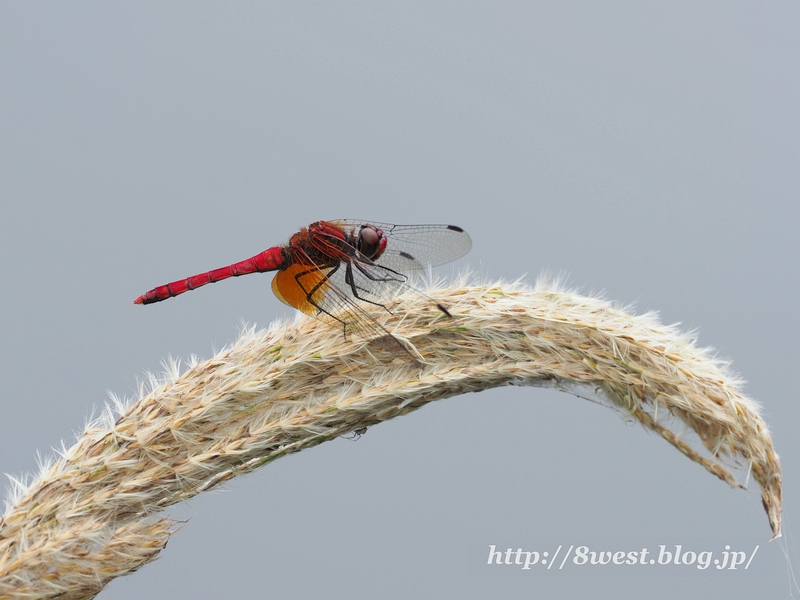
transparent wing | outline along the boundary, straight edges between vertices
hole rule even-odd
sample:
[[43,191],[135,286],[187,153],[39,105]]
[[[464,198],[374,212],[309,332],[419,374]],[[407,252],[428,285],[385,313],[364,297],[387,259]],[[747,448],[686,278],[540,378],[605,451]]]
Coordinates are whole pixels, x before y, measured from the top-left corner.
[[430,266],[437,266],[457,259],[469,252],[472,243],[469,235],[459,227],[452,225],[396,225],[372,221],[345,219],[328,222],[344,228],[351,227],[355,228],[365,225],[373,225],[382,230],[387,240],[387,245],[383,254],[373,263],[401,273],[409,271],[426,269]]

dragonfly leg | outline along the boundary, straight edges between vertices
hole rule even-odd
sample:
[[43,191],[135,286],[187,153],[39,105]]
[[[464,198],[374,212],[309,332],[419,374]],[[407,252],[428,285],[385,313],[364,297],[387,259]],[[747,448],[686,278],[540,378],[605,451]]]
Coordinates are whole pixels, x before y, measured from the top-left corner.
[[[405,282],[408,278],[404,275],[387,267],[380,267],[398,277],[392,277],[390,274],[383,277],[376,277],[367,270],[363,268],[360,264],[356,263],[354,264],[364,276],[373,281],[401,281]],[[453,318],[450,312],[441,303],[436,303],[436,307],[449,318]],[[356,295],[355,288],[353,288],[353,293],[361,299],[369,302],[369,301]],[[350,275],[351,280],[350,283],[352,288],[352,275]],[[350,274],[350,269],[348,264],[348,273]]]
[[347,323],[325,309],[315,302],[313,295],[319,290],[340,267],[340,263],[337,263],[312,287],[310,291],[305,288],[301,282],[301,278],[311,273],[318,273],[320,269],[312,268],[295,275],[295,279],[298,285],[306,294],[306,300],[320,312],[327,315],[342,325],[343,333],[346,340],[347,334]]
[[[360,300],[384,308],[389,314],[393,314],[385,305],[371,300],[358,294],[359,290],[364,293],[369,293],[369,290],[364,289],[357,286],[355,284],[352,271],[352,263],[348,262],[346,267],[345,282],[349,285],[354,296]],[[382,279],[370,277],[359,265],[355,266],[369,278],[374,281],[385,281],[389,279]]]
[[380,266],[380,268],[389,273],[381,277],[377,276],[366,269],[357,261],[354,266],[366,277],[371,280],[381,282],[392,281],[405,283],[408,279],[406,275],[385,266]]

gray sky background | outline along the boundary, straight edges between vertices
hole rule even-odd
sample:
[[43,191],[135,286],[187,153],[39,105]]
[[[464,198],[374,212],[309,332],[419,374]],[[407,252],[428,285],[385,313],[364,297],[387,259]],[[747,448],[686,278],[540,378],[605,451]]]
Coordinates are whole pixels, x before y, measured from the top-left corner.
[[[77,432],[110,391],[131,396],[137,378],[168,356],[209,355],[235,338],[242,320],[263,326],[290,312],[270,293],[268,275],[226,281],[154,307],[134,307],[133,298],[159,284],[240,260],[281,242],[312,220],[346,217],[402,223],[458,223],[473,235],[473,251],[453,268],[471,268],[487,279],[535,278],[543,270],[567,273],[571,284],[699,330],[700,343],[717,349],[747,381],[746,392],[761,403],[784,467],[785,541],[773,542],[758,494],[732,490],[664,442],[599,406],[555,391],[511,387],[440,401],[406,417],[374,427],[357,443],[339,439],[279,461],[171,512],[189,521],[155,563],[110,585],[100,599],[311,598],[560,598],[592,596],[790,598],[789,561],[798,570],[798,419],[797,384],[800,122],[800,5],[795,2],[693,2],[362,3],[1,3],[0,25],[0,471],[17,474],[36,468],[36,456]],[[486,568],[488,545],[539,550],[584,542],[599,550],[629,550],[678,543],[688,549],[761,548],[748,571],[595,570],[560,572]]]

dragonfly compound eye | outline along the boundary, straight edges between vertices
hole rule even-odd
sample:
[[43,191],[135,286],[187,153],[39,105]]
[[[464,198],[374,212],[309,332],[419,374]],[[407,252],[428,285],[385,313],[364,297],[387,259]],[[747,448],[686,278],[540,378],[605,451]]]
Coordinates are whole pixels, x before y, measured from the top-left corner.
[[374,228],[370,226],[365,226],[360,230],[358,249],[362,254],[371,259],[374,258],[380,247],[381,234]]

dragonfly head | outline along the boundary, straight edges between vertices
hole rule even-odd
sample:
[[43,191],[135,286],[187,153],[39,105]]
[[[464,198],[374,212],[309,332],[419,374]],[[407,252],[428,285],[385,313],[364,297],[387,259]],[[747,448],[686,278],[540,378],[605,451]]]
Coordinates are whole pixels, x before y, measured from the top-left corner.
[[375,260],[382,254],[386,247],[387,241],[381,230],[372,225],[363,225],[358,236],[357,248],[359,252],[371,260]]

